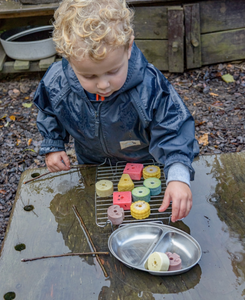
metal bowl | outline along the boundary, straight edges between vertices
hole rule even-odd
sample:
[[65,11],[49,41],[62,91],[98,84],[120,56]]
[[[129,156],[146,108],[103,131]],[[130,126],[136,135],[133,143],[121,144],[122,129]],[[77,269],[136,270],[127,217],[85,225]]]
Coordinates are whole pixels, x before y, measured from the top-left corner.
[[6,53],[10,58],[20,60],[24,60],[33,61],[38,60],[52,56],[56,54],[55,46],[52,37],[53,25],[43,26],[35,27],[31,26],[21,27],[9,30],[2,33],[0,39],[3,47]]
[[[165,276],[181,274],[189,270],[199,262],[202,253],[199,243],[192,237],[188,234],[180,230],[167,225],[150,223],[141,223],[139,224],[134,224],[126,225],[118,229],[111,234],[108,241],[108,246],[111,253],[116,258],[128,267],[144,271],[154,275]],[[168,271],[151,271],[145,268],[145,265],[149,256],[152,252],[171,252],[180,255],[182,262],[182,267],[180,270]]]

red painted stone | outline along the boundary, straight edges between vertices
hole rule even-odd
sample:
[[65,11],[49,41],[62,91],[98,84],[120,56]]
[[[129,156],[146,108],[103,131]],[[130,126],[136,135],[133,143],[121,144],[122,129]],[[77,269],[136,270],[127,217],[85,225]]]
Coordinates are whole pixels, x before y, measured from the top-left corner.
[[124,174],[128,174],[132,180],[140,180],[142,176],[142,173],[144,166],[143,164],[135,163],[127,163],[123,172]]
[[130,191],[122,191],[120,192],[114,192],[113,195],[113,205],[118,205],[125,210],[130,210],[130,206],[132,203],[132,195]]

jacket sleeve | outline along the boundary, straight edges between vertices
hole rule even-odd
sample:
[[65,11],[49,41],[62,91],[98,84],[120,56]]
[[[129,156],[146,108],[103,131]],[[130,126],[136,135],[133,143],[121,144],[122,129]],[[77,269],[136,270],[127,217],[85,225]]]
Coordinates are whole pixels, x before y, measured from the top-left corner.
[[37,127],[44,139],[41,144],[40,150],[39,151],[40,155],[52,152],[61,151],[65,151],[65,146],[64,144],[69,142],[69,135],[62,124],[57,118],[53,109],[52,105],[47,89],[44,84],[43,79],[39,84],[34,96],[34,103],[39,110],[37,118]]
[[169,82],[165,78],[160,82],[164,85],[157,94],[157,97],[153,111],[152,120],[150,123],[150,128],[151,140],[149,148],[150,154],[159,162],[164,164],[164,171],[166,179],[168,178],[168,171],[171,165],[175,163],[181,163],[187,166],[190,172],[190,180],[194,180],[194,174],[195,172],[192,166],[192,162],[195,156],[197,156],[199,152],[199,148],[197,140],[195,138],[195,126],[194,119],[178,94]]

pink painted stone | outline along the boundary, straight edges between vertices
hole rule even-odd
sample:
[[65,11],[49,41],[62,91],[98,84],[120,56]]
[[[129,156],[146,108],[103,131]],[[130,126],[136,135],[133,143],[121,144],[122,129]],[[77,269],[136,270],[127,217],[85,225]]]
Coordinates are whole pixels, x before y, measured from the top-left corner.
[[113,205],[118,205],[125,210],[130,210],[130,207],[132,203],[132,193],[129,191],[122,191],[120,192],[114,192],[113,195]]
[[128,174],[132,180],[139,180],[141,179],[144,166],[143,164],[137,163],[127,163],[123,172],[123,174]]
[[113,205],[109,207],[107,211],[108,218],[112,223],[114,225],[118,225],[122,223],[124,219],[124,212],[123,208],[122,208],[118,205]]
[[167,257],[168,256],[170,264],[169,267],[168,271],[171,271],[180,270],[182,266],[182,262],[179,255],[175,253],[167,252],[166,253]]

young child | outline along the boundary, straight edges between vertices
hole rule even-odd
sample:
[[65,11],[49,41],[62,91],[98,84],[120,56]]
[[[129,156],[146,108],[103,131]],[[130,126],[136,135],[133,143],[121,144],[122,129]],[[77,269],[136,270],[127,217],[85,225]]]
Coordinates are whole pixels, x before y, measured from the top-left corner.
[[167,185],[163,202],[159,209],[160,212],[165,211],[172,200],[172,222],[187,217],[192,205],[192,194],[190,188],[190,180],[194,180],[194,171],[191,165],[193,159],[198,153],[198,144],[195,138],[194,120],[179,96],[160,71],[147,61],[135,44],[132,26],[133,12],[128,8],[123,0],[64,0],[55,13],[54,36],[57,52],[63,56],[62,62],[54,63],[46,73],[39,85],[35,94],[34,101],[39,110],[37,125],[44,138],[40,150],[40,154],[45,154],[45,159],[48,170],[54,172],[70,169],[70,163],[65,151],[64,144],[68,142],[70,134],[74,139],[76,155],[79,164],[102,164],[107,157],[113,165],[118,161],[143,162],[153,159],[163,164]]

